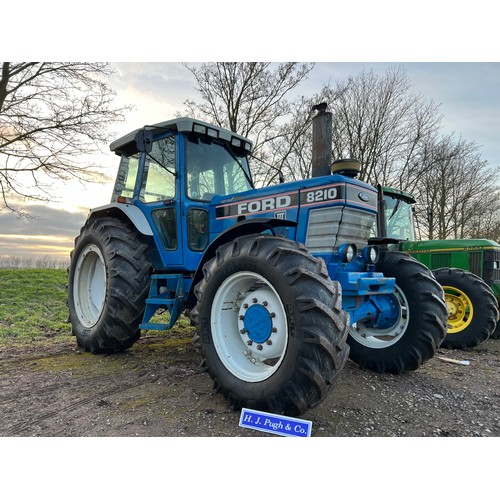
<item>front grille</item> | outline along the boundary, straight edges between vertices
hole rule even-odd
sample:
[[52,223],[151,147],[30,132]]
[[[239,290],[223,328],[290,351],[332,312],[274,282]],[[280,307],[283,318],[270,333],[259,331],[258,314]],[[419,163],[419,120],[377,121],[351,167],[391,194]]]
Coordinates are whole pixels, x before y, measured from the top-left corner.
[[366,245],[370,234],[376,223],[376,218],[375,214],[370,213],[350,207],[329,207],[325,208],[311,209],[309,215],[309,219],[305,244],[312,253],[329,253],[337,250],[344,243],[355,243],[360,251]]

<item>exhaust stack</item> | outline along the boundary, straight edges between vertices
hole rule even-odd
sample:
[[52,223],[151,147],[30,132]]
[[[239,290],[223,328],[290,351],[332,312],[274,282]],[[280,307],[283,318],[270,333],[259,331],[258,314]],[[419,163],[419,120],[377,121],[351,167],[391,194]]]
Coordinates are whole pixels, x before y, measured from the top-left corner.
[[312,119],[313,132],[312,155],[312,169],[311,173],[312,177],[331,175],[332,155],[332,113],[325,110],[328,104],[324,102],[313,106],[312,110],[318,112]]

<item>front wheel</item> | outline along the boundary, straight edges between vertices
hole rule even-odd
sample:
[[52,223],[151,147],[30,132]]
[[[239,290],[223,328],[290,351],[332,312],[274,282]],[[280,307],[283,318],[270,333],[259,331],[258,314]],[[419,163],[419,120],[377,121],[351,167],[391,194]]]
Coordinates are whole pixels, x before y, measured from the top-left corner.
[[383,273],[385,277],[395,277],[395,293],[389,298],[397,316],[393,324],[382,329],[373,327],[370,323],[359,321],[351,327],[348,340],[351,349],[350,358],[361,367],[379,372],[385,372],[397,374],[416,369],[423,363],[433,357],[446,335],[447,311],[442,289],[426,267],[405,253],[394,251],[382,252],[379,261],[376,265],[376,271]]
[[296,417],[319,403],[326,397],[348,356],[347,336],[348,316],[342,311],[340,286],[330,281],[323,261],[313,257],[304,246],[289,240],[272,236],[252,235],[241,237],[219,248],[216,257],[205,265],[203,278],[195,289],[197,302],[190,315],[196,326],[198,341],[206,368],[214,382],[214,389],[225,396],[234,410],[246,407]]
[[454,268],[440,268],[433,271],[435,278],[443,288],[448,311],[448,327],[447,334],[441,347],[449,348],[462,349],[475,347],[487,339],[494,332],[498,315],[495,298],[489,286],[479,277],[462,269]]

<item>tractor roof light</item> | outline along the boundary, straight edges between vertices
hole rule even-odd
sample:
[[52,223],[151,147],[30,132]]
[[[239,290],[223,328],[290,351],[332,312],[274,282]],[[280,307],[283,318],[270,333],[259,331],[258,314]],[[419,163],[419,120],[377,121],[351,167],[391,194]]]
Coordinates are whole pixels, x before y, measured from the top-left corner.
[[374,245],[369,245],[365,247],[364,247],[362,251],[362,257],[364,261],[368,264],[373,264],[377,263],[379,258],[380,252],[378,247]]
[[357,248],[355,244],[351,243],[344,243],[339,249],[338,254],[342,262],[351,262],[356,258],[357,252]]
[[202,134],[206,134],[207,132],[207,127],[196,123],[194,123],[193,126],[193,132],[194,132]]

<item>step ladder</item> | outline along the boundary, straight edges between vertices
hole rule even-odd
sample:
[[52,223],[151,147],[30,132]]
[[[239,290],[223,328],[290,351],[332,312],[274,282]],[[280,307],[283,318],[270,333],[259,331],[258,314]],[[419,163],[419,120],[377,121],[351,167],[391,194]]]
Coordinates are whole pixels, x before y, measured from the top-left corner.
[[[179,274],[155,274],[151,276],[151,281],[149,295],[146,301],[146,306],[142,322],[139,326],[140,329],[147,330],[166,330],[172,328],[182,311],[183,295],[184,295],[183,284],[183,275]],[[160,309],[166,309],[170,316],[169,323],[161,323],[151,322],[152,317]]]

